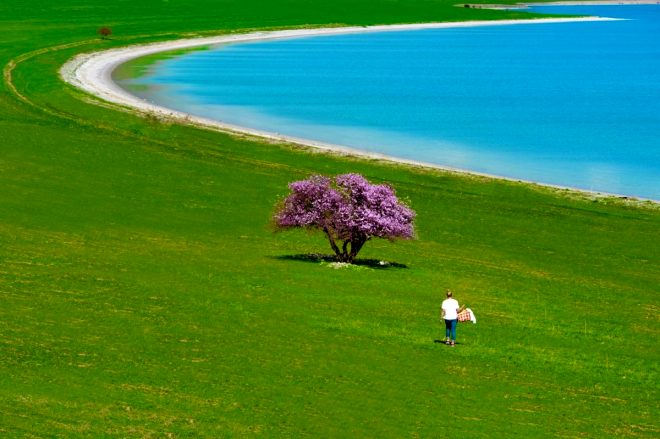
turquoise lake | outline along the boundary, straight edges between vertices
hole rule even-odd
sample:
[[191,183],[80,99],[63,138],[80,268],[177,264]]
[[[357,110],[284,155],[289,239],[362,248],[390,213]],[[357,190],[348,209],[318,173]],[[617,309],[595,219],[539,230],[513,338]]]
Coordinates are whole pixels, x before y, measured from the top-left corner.
[[660,5],[537,7],[533,11],[622,18],[627,20],[459,28],[356,34],[230,44],[169,59],[154,64],[145,75],[118,83],[141,97],[170,108],[240,126],[449,167],[536,182],[660,200]]

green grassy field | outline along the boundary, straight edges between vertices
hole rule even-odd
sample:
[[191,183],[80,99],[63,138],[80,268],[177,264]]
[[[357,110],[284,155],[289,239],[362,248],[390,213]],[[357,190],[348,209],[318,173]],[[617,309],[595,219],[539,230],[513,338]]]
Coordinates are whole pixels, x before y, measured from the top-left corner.
[[[312,153],[300,148],[163,123],[102,106],[58,80],[56,69],[74,54],[119,45],[218,32],[278,27],[510,18],[520,14],[457,8],[448,1],[305,0],[33,1],[0,1],[0,60],[4,70],[0,96],[0,437],[659,437],[658,376],[660,264],[660,210],[654,205],[607,198],[596,199],[533,186]],[[398,263],[382,270],[365,265],[339,270],[300,255],[331,252],[323,237],[302,232],[272,233],[267,224],[275,201],[286,193],[287,182],[317,173],[333,174],[358,171],[374,182],[389,181],[417,212],[417,242],[368,242],[360,257]],[[479,323],[459,325],[459,346],[452,348],[433,342],[442,335],[437,312],[446,287],[475,310]],[[98,40],[96,30],[105,24],[114,30],[112,40]]]

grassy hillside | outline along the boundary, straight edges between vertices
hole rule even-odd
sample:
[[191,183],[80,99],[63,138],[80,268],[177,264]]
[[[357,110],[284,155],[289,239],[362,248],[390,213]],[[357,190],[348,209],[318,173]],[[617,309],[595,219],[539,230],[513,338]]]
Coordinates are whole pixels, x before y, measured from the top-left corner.
[[[74,54],[113,46],[218,31],[329,24],[359,24],[500,18],[518,14],[452,7],[448,1],[156,0],[135,1],[61,0],[54,2],[5,0],[0,3],[0,60],[4,70],[0,101],[0,434],[9,437],[510,437],[658,437],[658,294],[660,290],[660,213],[656,207],[610,199],[595,200],[531,186],[312,153],[299,148],[162,123],[93,104],[90,98],[58,81],[57,68]],[[274,202],[286,193],[286,183],[316,173],[332,174],[358,171],[373,181],[389,181],[417,212],[419,241],[399,243],[369,242],[360,257],[398,263],[383,269],[365,265],[338,270],[304,255],[330,252],[322,236],[296,232],[273,234],[267,226]],[[452,348],[433,342],[443,334],[437,316],[442,292],[448,287],[474,309],[479,323],[458,326],[460,346]],[[113,27],[113,40],[99,41],[94,33],[102,25]]]

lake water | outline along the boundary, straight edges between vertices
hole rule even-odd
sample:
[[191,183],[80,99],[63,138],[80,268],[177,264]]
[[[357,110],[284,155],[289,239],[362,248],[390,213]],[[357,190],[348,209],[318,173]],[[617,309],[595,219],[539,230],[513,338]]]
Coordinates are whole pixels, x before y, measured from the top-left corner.
[[241,126],[450,167],[525,180],[660,200],[660,5],[606,6],[536,7],[534,11],[625,18],[620,21],[583,22],[425,30],[330,36],[231,44],[158,62],[150,67],[146,75],[120,83],[145,98],[171,108]]

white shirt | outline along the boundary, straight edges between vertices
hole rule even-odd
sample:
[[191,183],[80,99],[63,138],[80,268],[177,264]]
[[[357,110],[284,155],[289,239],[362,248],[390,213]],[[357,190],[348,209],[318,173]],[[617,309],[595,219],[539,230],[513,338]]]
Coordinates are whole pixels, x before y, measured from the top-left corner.
[[444,320],[454,320],[458,318],[457,312],[459,308],[459,304],[456,299],[451,298],[447,298],[442,303],[442,309],[444,312]]

